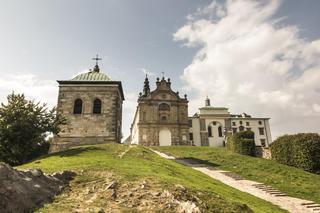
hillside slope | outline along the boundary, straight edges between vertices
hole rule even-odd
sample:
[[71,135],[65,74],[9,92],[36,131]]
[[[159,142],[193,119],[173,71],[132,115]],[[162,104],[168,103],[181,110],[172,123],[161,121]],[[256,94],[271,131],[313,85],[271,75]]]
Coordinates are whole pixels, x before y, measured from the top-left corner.
[[63,152],[49,155],[42,158],[21,166],[18,168],[39,168],[48,173],[64,170],[70,170],[74,171],[78,174],[71,183],[69,188],[54,199],[53,203],[45,205],[39,212],[109,212],[111,209],[116,212],[125,211],[139,211],[143,210],[152,211],[160,210],[170,212],[175,212],[184,208],[192,208],[196,211],[199,209],[205,212],[253,212],[283,212],[281,209],[269,203],[248,194],[239,191],[227,186],[185,166],[163,159],[147,149],[139,146],[132,147],[121,145],[110,144],[106,145],[88,146],[76,148]]
[[204,160],[220,169],[227,170],[237,174],[247,179],[264,183],[273,187],[274,188],[286,193],[291,196],[313,201],[319,203],[320,203],[320,187],[320,175],[310,173],[300,169],[280,164],[272,160],[267,160],[233,153],[228,151],[224,148],[204,147],[181,147],[153,147],[156,149],[176,157],[187,158],[194,158]]

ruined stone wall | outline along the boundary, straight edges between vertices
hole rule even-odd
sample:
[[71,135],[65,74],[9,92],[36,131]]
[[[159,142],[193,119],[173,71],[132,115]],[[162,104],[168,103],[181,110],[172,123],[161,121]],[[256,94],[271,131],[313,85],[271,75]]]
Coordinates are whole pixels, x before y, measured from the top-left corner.
[[256,146],[255,149],[255,156],[258,157],[266,159],[271,159],[272,157],[271,153],[271,149],[269,148],[264,147],[260,146]]

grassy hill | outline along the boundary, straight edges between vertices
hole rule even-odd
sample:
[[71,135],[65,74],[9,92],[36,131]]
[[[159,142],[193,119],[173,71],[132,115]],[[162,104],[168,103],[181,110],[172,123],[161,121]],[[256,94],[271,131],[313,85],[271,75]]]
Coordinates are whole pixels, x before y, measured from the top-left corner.
[[264,183],[273,187],[292,196],[313,201],[320,203],[320,175],[313,174],[300,169],[280,164],[274,161],[231,153],[224,148],[200,147],[155,147],[161,151],[177,157],[192,157],[207,161],[216,165],[221,169],[231,171],[247,179]]
[[[77,211],[92,212],[97,212],[102,209],[106,211],[113,209],[120,211],[134,211],[145,210],[158,211],[163,210],[170,211],[170,206],[164,202],[166,195],[162,194],[173,194],[181,200],[191,199],[199,206],[209,212],[253,212],[285,212],[273,205],[265,201],[245,193],[241,192],[212,179],[201,173],[179,164],[162,158],[152,152],[146,148],[138,146],[130,148],[124,145],[108,144],[107,145],[87,146],[75,148],[70,150],[45,156],[27,164],[21,166],[18,168],[39,168],[48,173],[64,170],[69,170],[76,171],[78,175],[70,184],[70,188],[63,191],[63,193],[56,197],[53,203],[45,205],[39,212],[73,212]],[[115,190],[105,190],[115,182],[117,183],[117,195],[114,194]],[[174,152],[178,153],[179,148],[175,147],[163,149],[169,152],[170,148]],[[181,147],[183,149],[187,150],[187,148]]]

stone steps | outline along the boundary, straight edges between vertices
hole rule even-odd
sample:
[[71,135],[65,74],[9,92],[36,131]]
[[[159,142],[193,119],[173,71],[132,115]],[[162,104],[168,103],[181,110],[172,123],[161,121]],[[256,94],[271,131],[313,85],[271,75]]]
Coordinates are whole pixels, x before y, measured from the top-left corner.
[[254,184],[251,186],[255,186],[254,187],[259,189],[271,195],[278,197],[282,197],[287,196],[287,194],[280,191],[264,184]]
[[301,205],[306,207],[307,209],[311,209],[312,211],[316,213],[320,213],[320,204],[314,203],[315,202],[311,202],[307,203],[302,203]]

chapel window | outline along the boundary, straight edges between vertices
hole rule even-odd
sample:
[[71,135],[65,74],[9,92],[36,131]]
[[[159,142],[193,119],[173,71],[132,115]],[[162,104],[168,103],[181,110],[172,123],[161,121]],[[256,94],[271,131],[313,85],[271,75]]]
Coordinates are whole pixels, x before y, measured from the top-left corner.
[[264,128],[259,128],[259,135],[264,135]]
[[223,137],[222,128],[222,126],[219,126],[218,129],[218,133],[219,137]]
[[73,114],[82,114],[82,100],[80,99],[76,99],[74,102],[74,109]]
[[192,142],[193,140],[193,133],[189,133],[189,138]]
[[237,133],[237,128],[232,128],[232,130],[233,134]]
[[208,137],[212,137],[212,127],[210,125],[208,128]]
[[101,114],[101,104],[102,106],[101,100],[97,98],[97,99],[94,100],[93,107],[93,114]]

